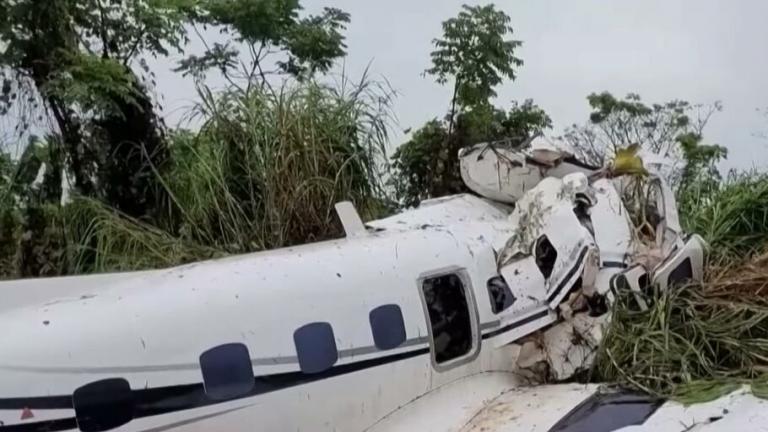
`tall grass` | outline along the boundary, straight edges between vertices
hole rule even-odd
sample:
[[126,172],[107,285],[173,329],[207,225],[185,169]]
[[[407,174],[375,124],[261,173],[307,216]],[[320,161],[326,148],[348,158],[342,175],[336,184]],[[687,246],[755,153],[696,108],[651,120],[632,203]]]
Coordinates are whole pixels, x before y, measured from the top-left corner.
[[276,90],[255,88],[248,92],[230,91],[216,93],[205,87],[199,88],[201,101],[190,114],[202,124],[199,132],[178,132],[173,137],[171,167],[159,175],[170,199],[165,212],[152,221],[132,220],[92,202],[78,204],[79,210],[73,214],[80,242],[76,260],[80,270],[108,271],[160,267],[226,254],[255,251],[339,237],[343,231],[335,216],[334,203],[344,200],[352,200],[364,218],[374,218],[386,211],[388,201],[382,185],[386,159],[385,151],[391,92],[376,83],[365,79],[355,84],[344,79],[336,88],[313,82],[287,84]]
[[712,250],[718,258],[737,259],[761,250],[768,242],[768,174],[749,172],[747,173],[731,173],[721,182],[698,182],[687,188],[680,194],[680,212],[682,221],[687,231],[700,234],[711,244]]
[[66,223],[66,242],[68,246],[69,262],[69,273],[83,273],[113,271],[125,271],[166,267],[188,262],[221,256],[225,253],[216,247],[198,243],[179,235],[175,235],[149,223],[117,213],[111,208],[96,200],[83,198],[78,198],[62,209]]

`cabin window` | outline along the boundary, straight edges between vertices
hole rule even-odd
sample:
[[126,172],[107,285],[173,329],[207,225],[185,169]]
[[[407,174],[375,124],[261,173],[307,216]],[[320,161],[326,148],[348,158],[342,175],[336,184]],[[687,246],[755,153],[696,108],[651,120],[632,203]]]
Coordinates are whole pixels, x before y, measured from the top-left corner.
[[202,372],[205,392],[210,399],[217,400],[226,400],[245,396],[253,389],[255,382],[249,351],[245,345],[240,343],[232,343],[215,347],[203,353],[199,359]]
[[663,404],[664,400],[644,394],[625,391],[621,391],[614,393],[595,393],[583,401],[568,413],[551,428],[548,432],[605,432],[618,430],[644,424],[649,417]]
[[322,372],[331,368],[338,361],[338,352],[332,327],[328,322],[317,322],[305,325],[301,327],[294,332],[294,341],[301,371],[307,374],[313,374]]
[[465,287],[461,279],[457,274],[452,273],[424,279],[421,287],[430,322],[434,356],[436,363],[441,364],[468,354],[472,348],[472,331],[470,311]]
[[579,221],[589,232],[593,237],[595,234],[594,228],[590,213],[590,209],[592,205],[588,197],[583,194],[577,194],[575,198],[575,205],[573,211]]
[[369,320],[375,345],[379,350],[387,350],[396,348],[406,341],[406,333],[403,316],[401,309],[397,304],[388,304],[376,308],[371,311],[369,315]]
[[638,278],[638,285],[643,293],[647,296],[651,296],[652,292],[652,287],[650,282],[650,278],[647,272],[643,272]]
[[111,430],[126,424],[133,420],[134,404],[133,394],[129,383],[124,378],[102,380],[91,383],[76,389],[73,394],[73,405],[79,430],[85,432],[98,432]]
[[542,236],[536,241],[534,254],[535,256],[535,261],[545,279],[549,279],[553,271],[557,258],[557,251],[546,236]]
[[504,278],[501,276],[494,276],[488,280],[487,287],[492,310],[495,315],[509,308],[516,300]]
[[668,286],[678,285],[682,285],[693,278],[693,273],[692,266],[690,258],[686,258],[669,274],[668,279]]

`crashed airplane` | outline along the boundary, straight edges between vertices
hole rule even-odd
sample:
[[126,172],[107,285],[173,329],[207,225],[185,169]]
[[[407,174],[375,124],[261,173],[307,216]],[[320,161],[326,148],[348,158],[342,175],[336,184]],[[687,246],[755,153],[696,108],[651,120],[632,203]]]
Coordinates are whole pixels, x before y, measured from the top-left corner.
[[[669,289],[682,280],[702,278],[705,248],[701,237],[682,233],[672,192],[651,162],[643,182],[583,164],[564,153],[549,151],[522,152],[496,145],[482,144],[460,152],[462,177],[472,193],[424,201],[420,206],[384,219],[363,223],[350,202],[336,205],[346,238],[152,271],[2,282],[0,290],[0,432],[75,431],[312,431],[541,431],[680,430],[680,424],[713,418],[740,402],[757,404],[747,396],[690,408],[642,395],[577,384],[539,385],[545,382],[562,382],[590,365],[615,296],[621,291],[636,296],[638,308],[646,307],[648,289]],[[650,198],[640,206],[646,217],[638,223],[625,196],[638,188]]]

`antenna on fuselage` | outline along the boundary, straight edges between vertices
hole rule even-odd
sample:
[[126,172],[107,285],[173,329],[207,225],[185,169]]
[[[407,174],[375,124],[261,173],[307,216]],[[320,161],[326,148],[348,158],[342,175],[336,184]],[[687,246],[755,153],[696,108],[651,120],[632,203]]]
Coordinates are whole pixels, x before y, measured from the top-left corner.
[[368,232],[360,216],[352,202],[348,201],[344,201],[335,204],[335,210],[341,222],[347,237],[356,237],[364,235]]

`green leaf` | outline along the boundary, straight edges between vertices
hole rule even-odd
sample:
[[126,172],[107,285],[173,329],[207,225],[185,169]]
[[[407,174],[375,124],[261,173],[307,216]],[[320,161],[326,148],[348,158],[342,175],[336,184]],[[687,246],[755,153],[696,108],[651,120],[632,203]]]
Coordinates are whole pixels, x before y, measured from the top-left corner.
[[496,95],[494,88],[503,82],[505,78],[513,80],[516,78],[516,68],[523,65],[523,61],[514,54],[523,42],[507,38],[514,32],[509,24],[511,20],[503,11],[496,10],[493,4],[485,6],[462,6],[462,11],[454,18],[448,20],[443,23],[443,37],[432,41],[436,49],[431,53],[432,67],[426,70],[427,74],[433,75],[438,83],[445,84],[451,79],[455,81],[456,101],[462,106],[469,107],[483,104]]

